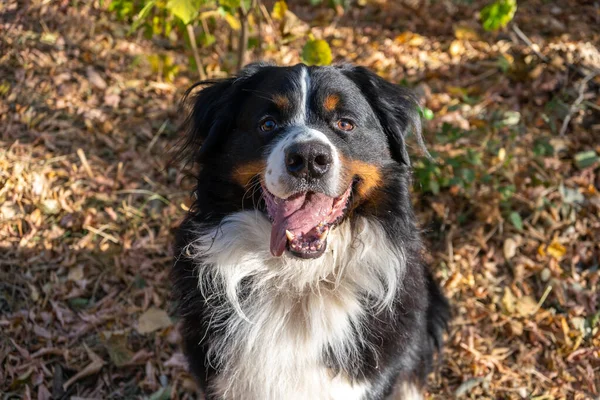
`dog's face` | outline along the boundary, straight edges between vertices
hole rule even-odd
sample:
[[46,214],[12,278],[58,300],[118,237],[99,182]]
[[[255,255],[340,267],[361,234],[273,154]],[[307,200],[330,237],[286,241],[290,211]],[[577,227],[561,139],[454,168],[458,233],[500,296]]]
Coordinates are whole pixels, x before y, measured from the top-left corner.
[[282,256],[287,249],[291,257],[318,258],[326,250],[328,232],[360,206],[368,204],[375,208],[381,197],[391,196],[385,190],[386,172],[410,164],[403,139],[412,126],[419,130],[420,126],[415,100],[403,89],[391,84],[364,68],[347,66],[331,67],[309,67],[302,65],[287,67],[254,64],[245,68],[238,77],[215,82],[195,96],[189,121],[190,129],[187,146],[195,152],[193,157],[202,164],[198,195],[233,205],[237,203],[240,209],[250,205],[263,211],[272,222],[270,248],[273,256]]

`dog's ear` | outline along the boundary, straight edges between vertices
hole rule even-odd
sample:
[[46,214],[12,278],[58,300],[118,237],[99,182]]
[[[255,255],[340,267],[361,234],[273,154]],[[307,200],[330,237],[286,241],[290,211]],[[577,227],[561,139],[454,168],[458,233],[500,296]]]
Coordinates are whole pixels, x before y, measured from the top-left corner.
[[355,83],[366,97],[377,116],[382,127],[387,135],[392,156],[397,162],[410,166],[410,161],[405,140],[408,133],[412,129],[419,145],[428,156],[421,134],[421,123],[417,99],[409,89],[391,83],[364,67],[348,65],[340,65],[340,71]]
[[182,138],[183,142],[179,149],[178,160],[183,160],[187,163],[201,162],[210,156],[226,140],[227,136],[234,128],[235,117],[242,100],[242,89],[249,79],[261,69],[270,64],[258,63],[250,64],[240,71],[237,76],[219,80],[210,80],[200,81],[187,90],[183,100],[183,106],[187,113],[187,117],[184,124],[186,137]]

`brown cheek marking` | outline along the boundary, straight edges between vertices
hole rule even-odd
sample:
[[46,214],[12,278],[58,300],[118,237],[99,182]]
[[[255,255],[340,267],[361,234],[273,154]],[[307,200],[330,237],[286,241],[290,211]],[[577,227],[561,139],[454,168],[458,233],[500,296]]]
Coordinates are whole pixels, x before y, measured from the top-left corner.
[[366,162],[354,160],[342,160],[346,168],[347,179],[353,179],[355,176],[361,178],[357,185],[357,193],[361,198],[365,198],[371,194],[376,189],[382,185],[382,179],[381,172],[378,166]]
[[289,100],[286,96],[280,95],[274,95],[272,99],[276,106],[281,109],[285,109],[290,106],[288,105],[290,104]]
[[247,186],[252,178],[263,173],[265,169],[266,165],[264,161],[255,161],[237,166],[232,173],[232,177],[234,181],[242,186]]
[[323,105],[326,111],[334,111],[338,104],[340,99],[338,95],[328,95],[325,99]]

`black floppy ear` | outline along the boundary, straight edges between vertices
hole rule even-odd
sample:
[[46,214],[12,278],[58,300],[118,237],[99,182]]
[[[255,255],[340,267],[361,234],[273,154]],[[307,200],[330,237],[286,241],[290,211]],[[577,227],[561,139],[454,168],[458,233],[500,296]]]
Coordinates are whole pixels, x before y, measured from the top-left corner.
[[[219,80],[209,80],[198,82],[188,89],[184,98],[184,105],[187,109],[188,115],[185,124],[185,136],[180,155],[187,162],[200,162],[208,156],[224,139],[231,127],[230,108],[226,106],[232,97],[234,78]],[[194,93],[199,87],[205,87],[198,92]]]
[[[201,162],[210,156],[226,140],[227,136],[234,128],[235,117],[243,96],[241,89],[246,82],[262,68],[270,64],[258,63],[246,65],[237,76],[219,80],[207,80],[196,83],[186,91],[183,102],[188,114],[187,118],[184,124],[186,133],[178,158],[183,159],[187,162]],[[204,87],[200,91],[196,91],[200,87]]]
[[418,101],[412,92],[408,89],[391,83],[364,67],[347,65],[339,66],[342,73],[355,82],[366,97],[377,116],[382,127],[387,135],[392,156],[398,162],[410,166],[410,161],[405,142],[405,138],[412,128],[417,139],[419,146],[428,154],[421,135],[421,122],[418,107]]

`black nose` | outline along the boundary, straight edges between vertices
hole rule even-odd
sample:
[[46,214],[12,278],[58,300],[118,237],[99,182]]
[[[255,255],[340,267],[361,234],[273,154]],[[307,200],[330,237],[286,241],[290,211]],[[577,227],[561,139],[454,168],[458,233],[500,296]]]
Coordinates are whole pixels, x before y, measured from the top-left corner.
[[287,171],[292,175],[296,177],[315,178],[320,178],[329,170],[332,163],[332,159],[331,148],[326,144],[316,141],[311,141],[293,144],[287,148],[285,157]]

